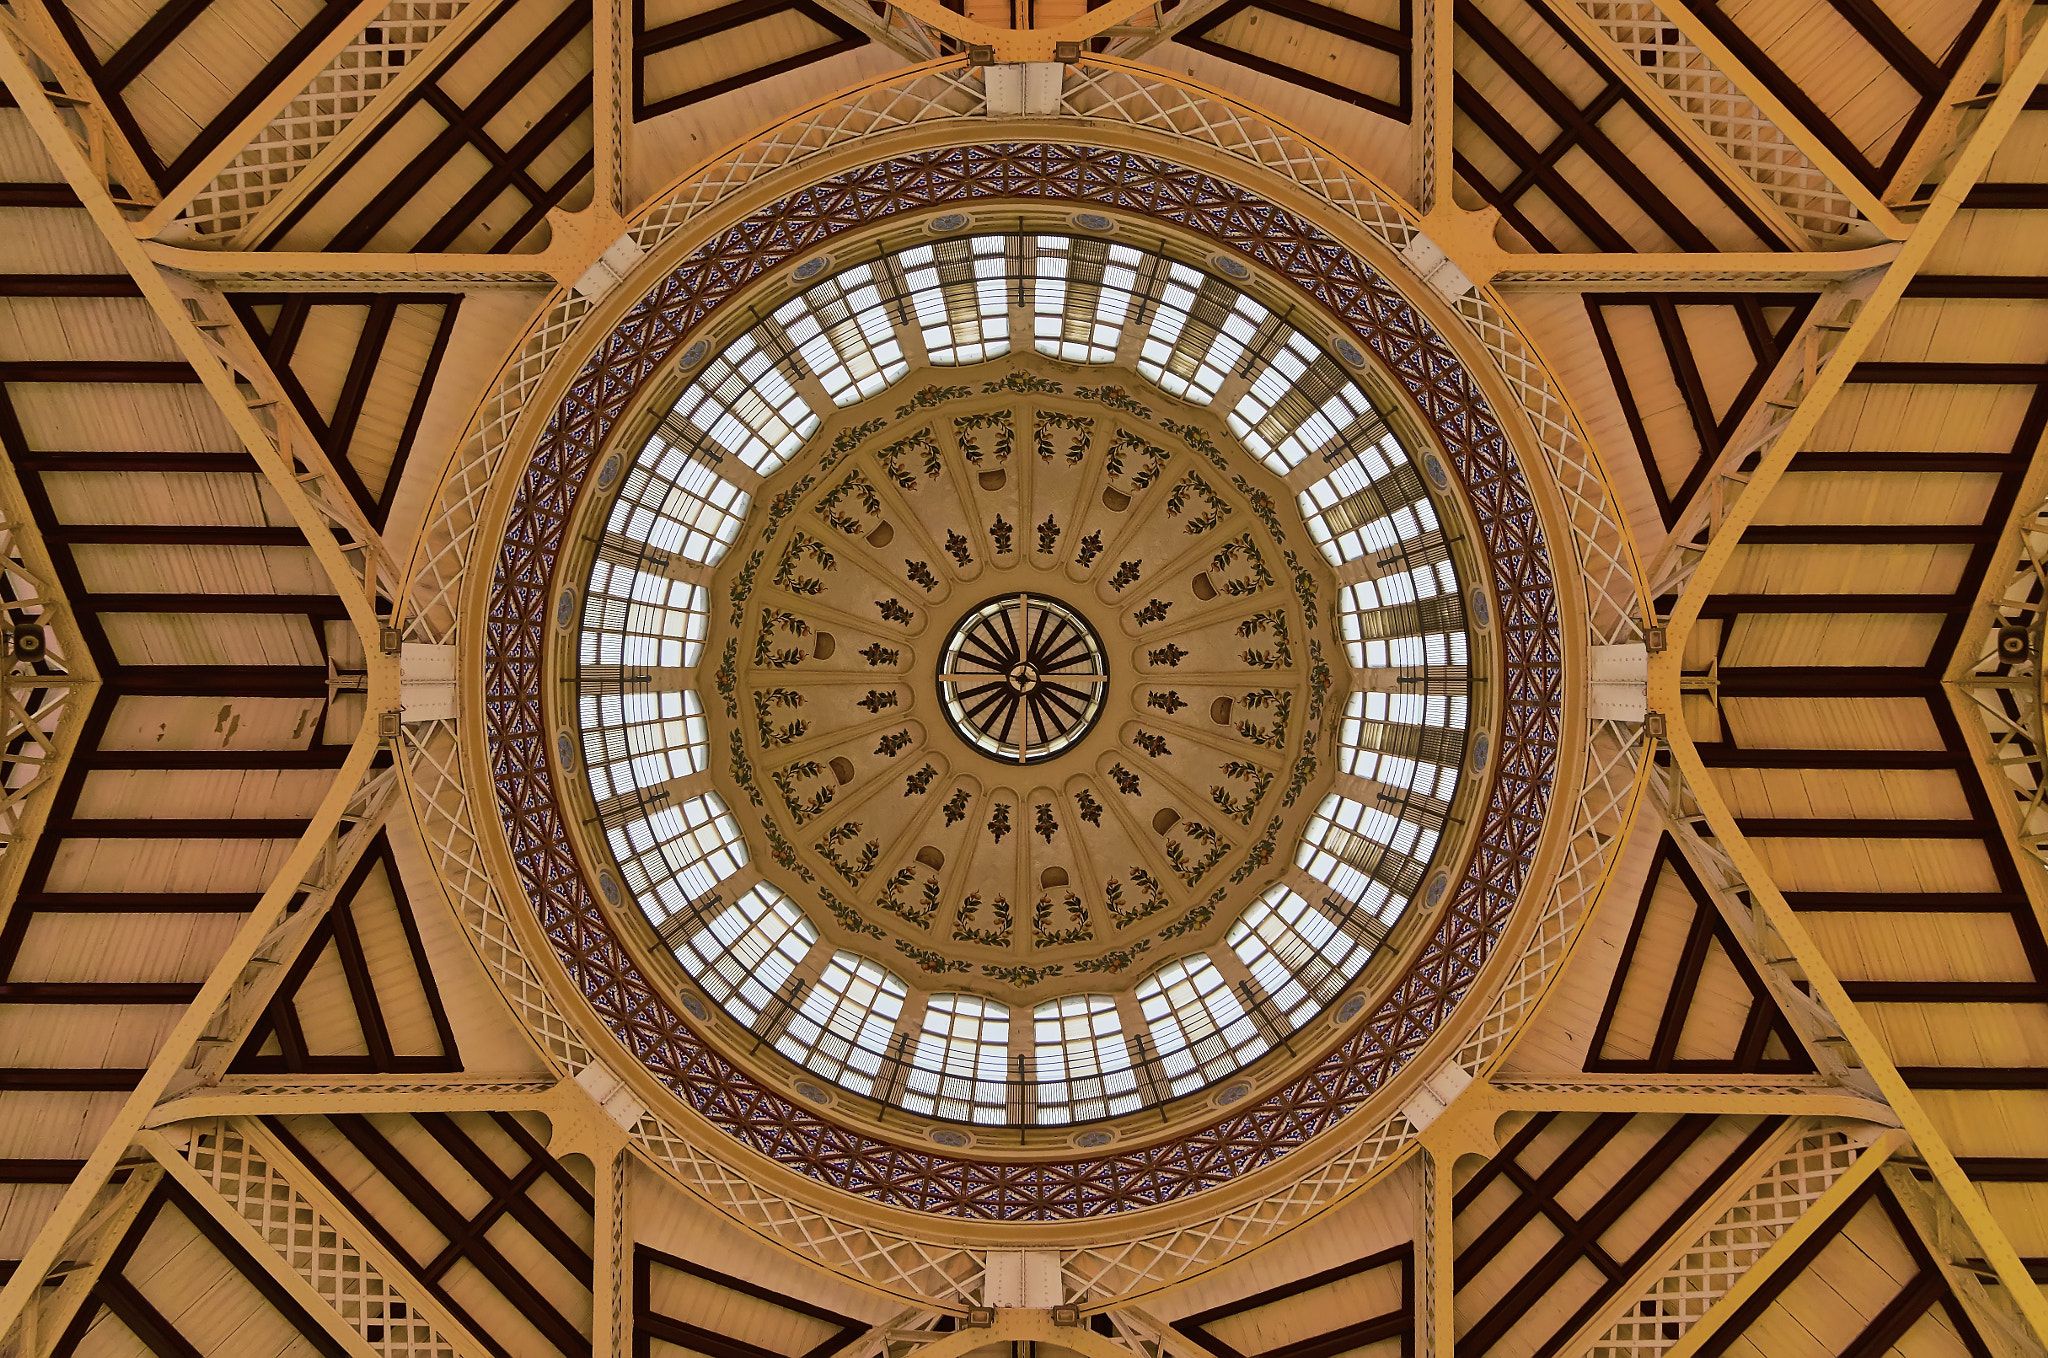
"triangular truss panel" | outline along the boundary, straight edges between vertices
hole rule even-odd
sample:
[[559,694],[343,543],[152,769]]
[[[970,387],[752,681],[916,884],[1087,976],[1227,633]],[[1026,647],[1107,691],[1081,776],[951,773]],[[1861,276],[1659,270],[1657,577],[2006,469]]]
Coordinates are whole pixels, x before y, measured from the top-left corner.
[[266,1014],[251,1033],[232,1068],[242,1073],[383,1074],[461,1071],[462,1057],[388,840],[381,834],[366,852],[282,982]]
[[1404,1243],[1175,1321],[1175,1329],[1217,1358],[1318,1358],[1364,1349],[1377,1353],[1396,1345],[1402,1358],[1413,1353],[1415,1321],[1415,1264],[1413,1243]]
[[236,294],[233,306],[355,499],[375,526],[383,527],[413,448],[456,324],[462,297],[458,293]]
[[1753,294],[1733,297],[1680,293],[1586,293],[1587,315],[1664,523],[1670,527],[1683,514],[1813,307],[1815,294]]
[[700,1263],[642,1244],[634,1246],[634,1358],[664,1358],[685,1352],[717,1358],[826,1358],[844,1347],[868,1328],[860,1320],[814,1305],[794,1295],[775,1292]]
[[1660,841],[1587,1052],[1587,1072],[1688,1074],[1805,1073],[1814,1068],[1785,1017],[1692,868],[1667,833]]

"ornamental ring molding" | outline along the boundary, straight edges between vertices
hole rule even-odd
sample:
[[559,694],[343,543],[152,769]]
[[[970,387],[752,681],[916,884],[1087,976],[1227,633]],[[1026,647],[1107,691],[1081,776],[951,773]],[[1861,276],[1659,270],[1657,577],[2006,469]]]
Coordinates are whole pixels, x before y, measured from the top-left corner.
[[[1138,1294],[1218,1263],[1322,1210],[1392,1167],[1418,1133],[1395,1108],[1447,1059],[1483,1075],[1531,1012],[1599,892],[1640,787],[1636,731],[1584,715],[1584,647],[1638,635],[1642,593],[1632,550],[1592,453],[1535,352],[1483,288],[1442,299],[1406,267],[1395,240],[1417,238],[1416,216],[1390,193],[1296,133],[1277,131],[1316,152],[1311,185],[1202,141],[1086,118],[1041,141],[1026,124],[998,141],[950,105],[949,122],[890,124],[792,165],[707,190],[702,171],[655,199],[634,222],[661,222],[686,195],[710,204],[679,229],[656,230],[650,258],[598,306],[562,290],[508,358],[496,392],[453,459],[410,575],[410,637],[459,644],[465,689],[459,722],[407,726],[403,760],[421,830],[480,957],[550,1058],[568,1072],[599,1062],[621,1075],[649,1109],[629,1131],[649,1159],[740,1221],[822,1263],[902,1294],[959,1306],[978,1296],[978,1239],[1061,1241],[1061,1221],[1128,1218],[1122,1238],[1066,1251],[1068,1293],[1097,1300]],[[582,482],[638,386],[756,280],[874,222],[1001,200],[1158,220],[1298,289],[1339,350],[1365,345],[1435,437],[1431,471],[1456,478],[1486,539],[1505,697],[1478,846],[1401,978],[1306,1071],[1168,1145],[1024,1164],[981,1161],[852,1133],[718,1057],[634,965],[562,831],[538,668],[552,625],[555,552]],[[1205,90],[1102,60],[1069,72],[1070,84],[1122,82],[1251,120],[1262,117]],[[943,61],[835,101],[839,111],[934,79],[972,104],[979,82]],[[1353,208],[1330,208],[1332,166],[1349,177]],[[1354,210],[1360,200],[1400,209],[1372,226]],[[1368,1129],[1354,1116],[1369,1099],[1382,1111]],[[787,124],[749,144],[776,146]],[[839,1237],[819,1223],[862,1223]]]

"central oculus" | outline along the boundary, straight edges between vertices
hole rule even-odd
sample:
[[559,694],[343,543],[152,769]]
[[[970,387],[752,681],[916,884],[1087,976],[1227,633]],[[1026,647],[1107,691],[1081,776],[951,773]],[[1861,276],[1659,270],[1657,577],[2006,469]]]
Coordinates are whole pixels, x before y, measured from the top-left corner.
[[1094,629],[1073,607],[1042,594],[1019,592],[990,598],[970,611],[950,632],[939,661],[938,686],[949,723],[964,740],[989,758],[1012,764],[1031,764],[1057,757],[1086,737],[1103,711],[1108,677],[1105,651]]

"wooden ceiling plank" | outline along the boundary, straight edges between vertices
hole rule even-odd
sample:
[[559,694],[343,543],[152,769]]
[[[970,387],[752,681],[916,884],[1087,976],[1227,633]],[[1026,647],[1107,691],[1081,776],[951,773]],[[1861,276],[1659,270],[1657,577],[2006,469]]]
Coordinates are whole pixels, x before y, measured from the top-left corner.
[[163,1177],[161,1169],[153,1165],[140,1168],[115,1190],[112,1201],[78,1231],[71,1257],[80,1266],[67,1272],[51,1296],[36,1298],[38,1332],[56,1339],[51,1351],[53,1356],[73,1351],[100,1309],[93,1293],[107,1270],[125,1260],[139,1236],[137,1224],[152,1218],[160,1201],[157,1192]]
[[[259,1148],[265,1159],[384,1277],[392,1281],[417,1313],[427,1317],[458,1358],[506,1358],[503,1350],[476,1337],[470,1319],[457,1307],[450,1309],[432,1288],[421,1286],[409,1255],[394,1245],[383,1224],[362,1214],[359,1203],[335,1181],[323,1164],[309,1157],[298,1141],[273,1118],[259,1121],[253,1113],[235,1117],[231,1127],[251,1146]],[[294,1111],[272,1103],[281,1118]],[[225,1113],[207,1113],[200,1116],[233,1116]]]
[[[569,5],[465,105],[461,119],[450,122],[421,152],[409,159],[404,170],[385,185],[328,238],[324,249],[344,253],[363,249],[458,152],[485,135],[484,129],[589,22],[581,9]],[[395,105],[389,118],[348,153],[319,187],[301,196],[295,206],[274,221],[273,237],[287,236],[410,107],[426,102],[426,86],[437,82],[439,75],[415,88]],[[509,4],[499,7],[444,58],[442,70],[457,61],[513,6]]]
[[[379,134],[388,121],[402,114],[420,85],[461,54],[479,28],[488,26],[516,0],[468,0],[461,12],[454,16],[425,49],[414,56],[397,76],[384,85],[375,100],[321,147],[311,162],[275,193],[227,241],[234,251],[256,250],[263,242],[283,233],[282,221],[296,212],[301,201],[321,193],[327,179],[352,164],[361,147]],[[210,252],[188,251],[202,258]]]
[[1665,90],[1656,84],[1609,39],[1583,7],[1575,4],[1558,4],[1549,10],[1554,27],[1569,25],[1575,35],[1574,45],[1590,60],[1597,59],[1607,68],[1610,77],[1627,85],[1634,93],[1632,101],[1645,117],[1660,127],[1666,139],[1687,146],[1696,167],[1711,174],[1719,194],[1761,238],[1774,239],[1780,249],[1803,250],[1811,248],[1811,239],[1759,185],[1732,162],[1726,152],[1709,137],[1699,123],[1681,113]]

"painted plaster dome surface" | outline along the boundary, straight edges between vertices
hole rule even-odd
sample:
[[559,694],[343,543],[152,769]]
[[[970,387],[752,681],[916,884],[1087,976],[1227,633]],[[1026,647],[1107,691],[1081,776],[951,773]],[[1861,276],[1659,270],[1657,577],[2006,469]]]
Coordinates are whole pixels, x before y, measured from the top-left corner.
[[1238,286],[1248,270],[1234,258],[1188,260],[1121,236],[1008,232],[951,235],[883,249],[850,266],[806,260],[719,349],[683,353],[661,397],[607,456],[582,504],[575,659],[560,696],[604,882],[691,1014],[719,1012],[757,1070],[811,1098],[983,1127],[1064,1127],[1188,1100],[1252,1067],[1297,1059],[1301,1037],[1439,904],[1468,842],[1488,717],[1475,538],[1434,454],[1397,430],[1384,378],[1375,400],[1363,355]]

